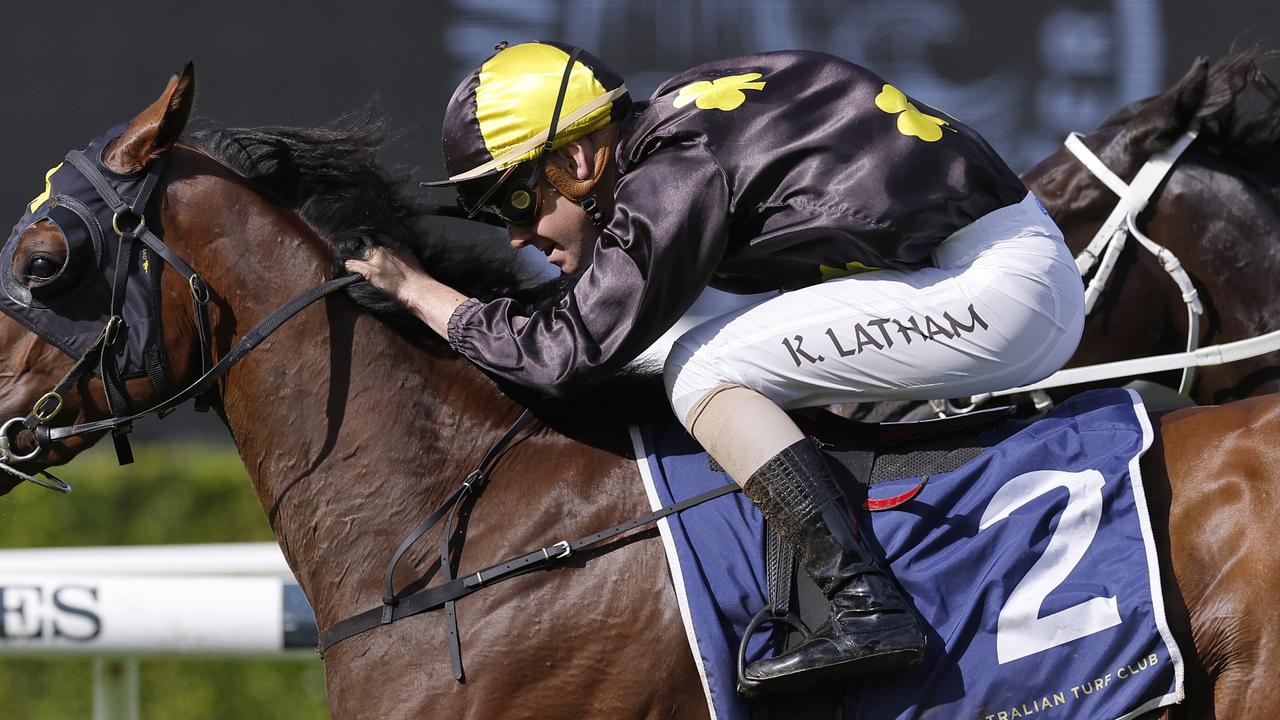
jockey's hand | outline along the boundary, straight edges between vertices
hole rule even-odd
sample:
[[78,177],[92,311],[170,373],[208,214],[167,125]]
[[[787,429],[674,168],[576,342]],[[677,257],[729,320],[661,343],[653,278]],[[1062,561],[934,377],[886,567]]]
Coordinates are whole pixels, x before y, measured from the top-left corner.
[[344,265],[348,271],[358,273],[366,278],[372,285],[395,298],[441,337],[448,339],[448,323],[452,315],[468,297],[430,277],[422,268],[416,259],[406,252],[394,252],[382,247],[374,247],[365,253],[364,258],[347,260]]
[[408,305],[413,287],[427,276],[416,258],[406,252],[394,253],[385,247],[375,246],[365,252],[364,258],[347,260],[344,265],[348,271],[358,273],[378,289],[394,297],[402,303]]

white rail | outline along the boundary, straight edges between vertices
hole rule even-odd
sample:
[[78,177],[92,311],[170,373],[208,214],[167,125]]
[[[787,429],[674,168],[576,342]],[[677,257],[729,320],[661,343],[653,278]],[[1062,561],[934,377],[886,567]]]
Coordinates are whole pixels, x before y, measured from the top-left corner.
[[136,720],[139,716],[139,657],[157,655],[290,657],[315,662],[317,635],[314,616],[276,545],[268,543],[169,546],[54,548],[0,551],[0,655],[74,655],[94,657],[94,720]]
[[0,551],[0,574],[59,574],[89,572],[98,575],[241,575],[292,578],[292,573],[277,545],[273,543],[226,543],[208,544],[141,546],[43,548]]

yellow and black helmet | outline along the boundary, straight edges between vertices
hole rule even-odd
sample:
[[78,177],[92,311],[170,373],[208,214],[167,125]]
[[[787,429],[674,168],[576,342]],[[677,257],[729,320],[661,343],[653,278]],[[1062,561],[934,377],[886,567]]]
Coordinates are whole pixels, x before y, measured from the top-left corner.
[[584,50],[553,42],[531,42],[508,46],[500,44],[497,51],[457,87],[446,108],[442,132],[444,162],[449,179],[423,184],[427,187],[453,185],[493,175],[543,154],[553,119],[556,125],[550,148],[557,148],[603,127],[622,117],[630,105],[630,98],[621,77]]

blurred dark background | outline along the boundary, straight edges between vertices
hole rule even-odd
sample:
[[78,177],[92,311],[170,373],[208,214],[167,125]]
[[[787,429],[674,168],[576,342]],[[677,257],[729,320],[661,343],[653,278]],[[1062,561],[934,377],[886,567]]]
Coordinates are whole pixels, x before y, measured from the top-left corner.
[[1128,101],[1158,92],[1181,75],[1196,55],[1223,55],[1234,42],[1280,44],[1280,4],[1228,0],[1084,0],[1044,3],[971,0],[688,0],[684,2],[555,0],[458,0],[435,2],[256,2],[226,0],[216,3],[7,3],[0,11],[5,32],[0,84],[9,89],[4,122],[7,160],[0,169],[0,195],[17,216],[20,205],[39,191],[44,172],[72,148],[138,111],[157,96],[168,76],[189,59],[197,64],[199,115],[226,125],[315,124],[379,98],[391,122],[406,132],[387,159],[437,175],[439,119],[454,85],[501,40],[560,39],[587,47],[625,76],[634,95],[645,96],[664,78],[701,61],[757,51],[801,47],[823,50],[868,65],[908,92],[962,119],[982,132],[1021,171],[1049,153],[1067,130],[1085,130]]

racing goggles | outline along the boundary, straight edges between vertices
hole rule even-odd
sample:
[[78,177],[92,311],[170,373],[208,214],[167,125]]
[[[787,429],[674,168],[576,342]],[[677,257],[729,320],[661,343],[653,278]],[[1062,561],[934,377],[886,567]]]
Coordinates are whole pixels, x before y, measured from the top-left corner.
[[497,181],[482,188],[475,182],[458,185],[458,206],[469,220],[477,217],[494,218],[502,224],[522,226],[533,225],[537,221],[542,205],[542,192],[538,181],[545,160],[541,156],[536,163],[525,162],[511,167],[504,171]]

